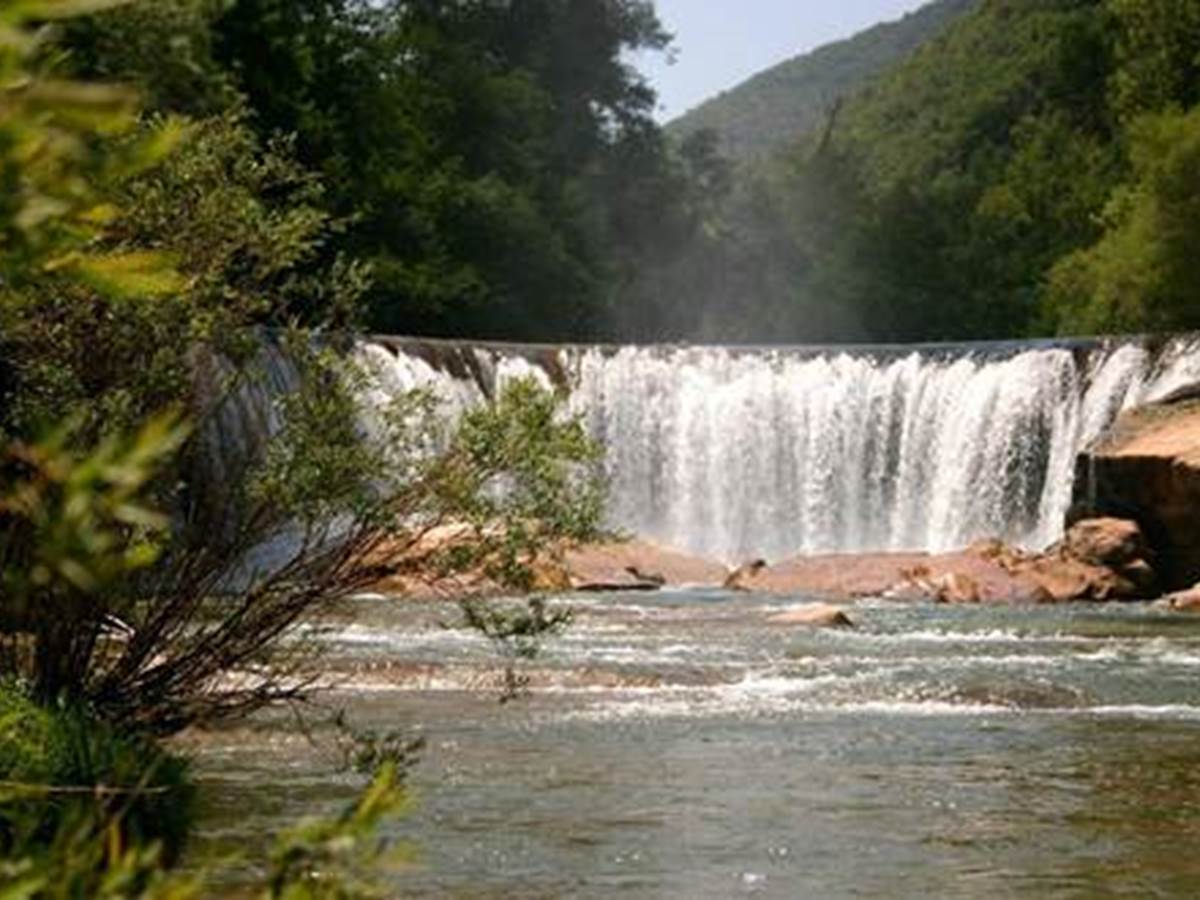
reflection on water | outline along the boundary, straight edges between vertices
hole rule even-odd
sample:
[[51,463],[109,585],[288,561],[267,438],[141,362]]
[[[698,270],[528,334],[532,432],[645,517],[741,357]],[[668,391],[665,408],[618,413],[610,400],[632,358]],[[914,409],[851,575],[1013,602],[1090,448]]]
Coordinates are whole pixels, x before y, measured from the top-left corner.
[[[364,600],[349,624],[331,629],[332,665],[346,687],[328,701],[348,706],[356,720],[378,728],[409,726],[427,735],[430,748],[414,776],[419,809],[396,830],[420,845],[424,865],[397,880],[398,895],[470,897],[900,897],[1191,896],[1200,887],[1200,752],[1200,623],[1130,607],[989,609],[863,604],[853,610],[857,631],[799,631],[764,624],[779,603],[711,592],[580,600],[578,624],[531,669],[532,697],[512,707],[495,703],[495,660],[481,640],[439,627],[443,608]],[[203,739],[197,764],[206,799],[198,852],[205,856],[263,843],[294,818],[336,807],[354,792],[354,780],[330,776],[331,762],[283,717]]]

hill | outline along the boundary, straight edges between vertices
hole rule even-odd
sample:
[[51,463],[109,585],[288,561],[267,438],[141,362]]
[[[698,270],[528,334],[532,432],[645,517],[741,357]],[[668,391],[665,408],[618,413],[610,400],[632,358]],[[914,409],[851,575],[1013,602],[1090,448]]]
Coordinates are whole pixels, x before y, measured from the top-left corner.
[[1194,262],[1200,255],[1200,0],[983,0],[909,55],[849,95],[827,140],[813,133],[740,170],[734,190],[721,199],[704,240],[658,279],[644,308],[663,311],[661,333],[684,327],[701,339],[750,342],[927,341],[1200,329]]
[[951,22],[978,5],[979,0],[937,0],[898,20],[873,27],[847,40],[825,46],[809,54],[786,61],[713,98],[667,125],[667,131],[681,138],[708,128],[721,135],[720,151],[731,159],[742,161],[762,157],[797,136],[818,127],[835,100],[848,96],[874,77],[886,71],[941,32]]

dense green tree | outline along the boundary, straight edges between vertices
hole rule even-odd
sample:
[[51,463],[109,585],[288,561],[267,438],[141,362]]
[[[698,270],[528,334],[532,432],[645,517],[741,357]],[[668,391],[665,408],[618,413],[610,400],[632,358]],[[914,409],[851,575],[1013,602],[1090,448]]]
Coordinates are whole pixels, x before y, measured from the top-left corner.
[[1060,331],[1083,333],[1200,329],[1200,295],[1195,278],[1196,261],[1200,256],[1200,106],[1186,114],[1168,113],[1140,118],[1133,124],[1131,138],[1132,180],[1116,192],[1105,213],[1106,234],[1093,246],[1066,257],[1052,272],[1048,300]]
[[300,156],[326,176],[337,211],[358,217],[348,245],[374,262],[373,325],[387,330],[551,340],[585,336],[602,327],[615,287],[639,258],[652,221],[674,201],[665,148],[650,115],[654,96],[622,57],[635,49],[664,46],[667,40],[648,3],[631,0],[515,0],[511,2],[354,3],[349,0],[241,0],[218,24],[220,56],[237,77],[265,130],[295,132]]
[[213,23],[224,10],[228,0],[139,0],[84,18],[72,19],[66,27],[62,42],[68,47],[75,69],[81,76],[102,81],[132,83],[142,91],[145,107],[197,116],[212,114],[225,109],[237,99],[230,76],[213,58]]
[[1200,4],[1194,0],[1109,0],[1108,5],[1117,29],[1117,68],[1112,80],[1113,105],[1119,114],[1127,118],[1146,112],[1186,109],[1200,102]]

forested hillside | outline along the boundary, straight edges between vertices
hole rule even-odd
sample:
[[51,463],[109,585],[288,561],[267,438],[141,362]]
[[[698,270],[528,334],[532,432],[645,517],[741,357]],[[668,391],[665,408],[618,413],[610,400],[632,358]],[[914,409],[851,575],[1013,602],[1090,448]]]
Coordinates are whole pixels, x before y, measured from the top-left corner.
[[[949,23],[979,4],[979,0],[937,0],[898,20],[878,25],[849,39],[824,46],[812,52],[781,63],[689,111],[668,125],[668,133],[680,139],[702,130],[714,130],[719,136],[721,153],[735,162],[758,159],[819,126],[838,100],[852,94],[872,78],[901,61],[921,45],[942,32]],[[803,20],[803,12],[796,12],[797,23]]]
[[835,120],[744,176],[718,206],[703,240],[681,258],[649,275],[642,288],[659,300],[659,319],[644,326],[664,333],[690,327],[692,335],[714,340],[873,341],[960,339],[1192,328],[1200,326],[1200,292],[1193,276],[1200,240],[1200,0],[984,0],[983,4],[848,102]]

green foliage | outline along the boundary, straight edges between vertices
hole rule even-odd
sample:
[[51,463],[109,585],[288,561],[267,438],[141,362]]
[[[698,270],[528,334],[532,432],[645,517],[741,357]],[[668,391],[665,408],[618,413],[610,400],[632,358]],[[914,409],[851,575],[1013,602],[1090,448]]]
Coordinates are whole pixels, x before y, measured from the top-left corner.
[[41,852],[59,836],[72,833],[83,823],[97,817],[112,821],[121,844],[155,848],[155,859],[170,863],[177,858],[184,844],[191,817],[192,790],[187,780],[187,765],[180,759],[170,756],[143,738],[125,735],[76,706],[36,704],[18,683],[0,683],[0,849],[8,859]]
[[[334,223],[316,204],[321,188],[289,158],[286,141],[260,143],[237,110],[196,125],[183,149],[169,156],[185,130],[170,118],[134,128],[135,96],[124,89],[60,80],[40,70],[46,38],[35,22],[118,4],[27,2],[4,10],[0,62],[7,91],[0,112],[0,167],[13,189],[0,211],[0,438],[4,443],[1,477],[3,672],[27,675],[44,702],[89,700],[104,714],[153,731],[165,716],[176,730],[200,715],[198,701],[219,674],[262,654],[298,616],[328,592],[344,561],[335,550],[322,550],[292,566],[282,583],[255,586],[228,615],[207,628],[210,594],[249,545],[224,558],[189,542],[195,533],[179,528],[166,535],[158,507],[188,514],[189,457],[199,451],[167,409],[187,410],[202,421],[217,408],[262,345],[261,327],[299,318],[344,324],[362,284],[362,268],[335,259],[317,260]],[[264,686],[233,692],[232,705],[242,710],[277,695]],[[217,356],[227,363],[223,374],[198,391],[197,368]],[[124,641],[110,633],[114,613],[127,620]],[[61,419],[48,440],[38,435]]]
[[461,604],[467,626],[491,640],[506,655],[521,659],[532,659],[539,653],[542,639],[560,633],[568,627],[573,617],[569,608],[548,608],[544,599],[534,597],[522,605],[498,606],[467,599]]
[[409,805],[396,767],[385,763],[369,787],[356,802],[337,817],[303,824],[281,836],[273,852],[265,897],[271,900],[350,900],[389,896],[389,892],[380,884],[380,876],[390,868],[394,870],[412,862],[412,850],[402,845],[391,845],[375,836],[381,823],[402,814]]
[[587,541],[599,536],[606,486],[598,466],[602,450],[588,435],[579,418],[563,416],[562,399],[528,378],[510,382],[494,402],[468,412],[434,470],[440,504],[474,529],[473,541],[453,547],[446,562],[449,569],[461,569],[483,564],[486,574],[501,584],[527,588],[534,583],[534,563],[542,553],[565,540]]
[[1200,306],[1195,277],[1195,260],[1200,257],[1200,107],[1186,114],[1166,114],[1140,118],[1132,125],[1130,153],[1134,173],[1129,185],[1117,189],[1105,213],[1106,233],[1097,243],[1062,260],[1051,273],[1048,297],[1049,305],[1058,315],[1057,327],[1060,331],[1087,333],[1200,328]]
[[[7,900],[70,900],[83,897],[113,900],[135,897],[145,900],[184,900],[213,894],[205,885],[207,873],[182,874],[169,871],[159,845],[125,829],[126,813],[94,803],[78,803],[75,814],[62,820],[44,839],[0,860],[0,898]],[[267,900],[369,900],[393,895],[385,883],[386,876],[395,874],[414,859],[410,849],[378,837],[381,826],[405,813],[409,802],[394,766],[384,765],[357,799],[339,815],[300,824],[279,837],[267,865],[260,896]],[[0,796],[0,822],[12,812],[11,802]]]
[[1114,108],[1125,120],[1156,111],[1183,111],[1200,102],[1200,4],[1193,0],[1108,0],[1108,7],[1119,29],[1116,57],[1117,66],[1111,82]]
[[[350,324],[366,278],[361,266],[335,259],[327,263],[319,258],[336,226],[321,208],[322,188],[290,158],[286,141],[262,146],[238,110],[191,127],[187,141],[157,167],[123,183],[111,195],[119,211],[92,245],[126,285],[116,296],[94,278],[80,280],[45,276],[19,290],[0,295],[0,318],[12,400],[0,414],[0,428],[24,435],[64,414],[81,417],[82,439],[128,430],[168,406],[184,407],[202,419],[227,387],[215,384],[208,399],[195,396],[194,364],[198,347],[221,354],[234,365],[233,376],[250,375],[246,367],[261,345],[260,327],[319,321],[333,326]],[[173,290],[164,295],[122,261],[171,261]],[[144,131],[153,135],[161,129],[151,124]]]
[[[0,15],[0,86],[4,97],[0,112],[0,297],[6,297],[28,280],[52,270],[95,278],[110,288],[121,289],[133,261],[120,255],[106,256],[86,252],[86,245],[116,213],[99,188],[119,177],[147,169],[162,159],[180,137],[178,123],[168,120],[138,141],[127,142],[118,150],[101,139],[131,131],[135,124],[136,96],[118,86],[74,81],[59,77],[47,60],[46,29],[35,29],[35,24],[119,4],[113,1],[59,2],[52,0],[31,0],[8,6]],[[153,274],[161,287],[171,280],[167,268],[150,257],[142,257],[137,267],[143,279]],[[8,324],[0,317],[0,330]]]
[[215,116],[236,102],[236,94],[229,76],[216,62],[213,53],[213,21],[230,5],[226,0],[132,0],[97,15],[70,20],[64,28],[63,42],[69,49],[72,66],[80,76],[95,81],[136,85],[146,107],[158,111],[169,110],[192,117]]
[[664,47],[667,39],[648,4],[639,0],[564,2],[362,3],[339,0],[242,0],[218,24],[218,56],[237,77],[263,131],[295,133],[300,157],[327,178],[335,210],[357,216],[345,245],[375,265],[370,320],[376,330],[534,339],[581,338],[604,326],[610,294],[673,207],[672,176],[664,142],[651,117],[654,96],[623,59],[628,52]]
[[4,564],[0,584],[0,644],[5,652],[4,668],[10,672],[24,669],[17,660],[25,631],[33,635],[31,675],[38,697],[49,703],[65,691],[77,691],[86,680],[87,669],[108,616],[125,611],[114,607],[111,590],[154,562],[160,550],[167,522],[142,502],[145,487],[186,438],[186,430],[170,417],[155,418],[131,439],[108,438],[88,453],[80,454],[71,448],[72,429],[66,426],[38,445],[13,444],[1,465],[6,476],[0,495],[0,560]]
[[72,427],[66,425],[37,445],[12,444],[5,468],[24,471],[5,495],[0,496],[0,510],[11,534],[30,541],[32,549],[23,566],[6,566],[2,583],[6,598],[24,598],[26,608],[34,603],[51,605],[66,592],[95,593],[155,561],[157,548],[154,540],[166,530],[166,519],[143,505],[142,493],[165,459],[175,453],[188,434],[176,419],[166,416],[149,421],[137,434],[127,439],[109,438],[83,457],[71,450]]

